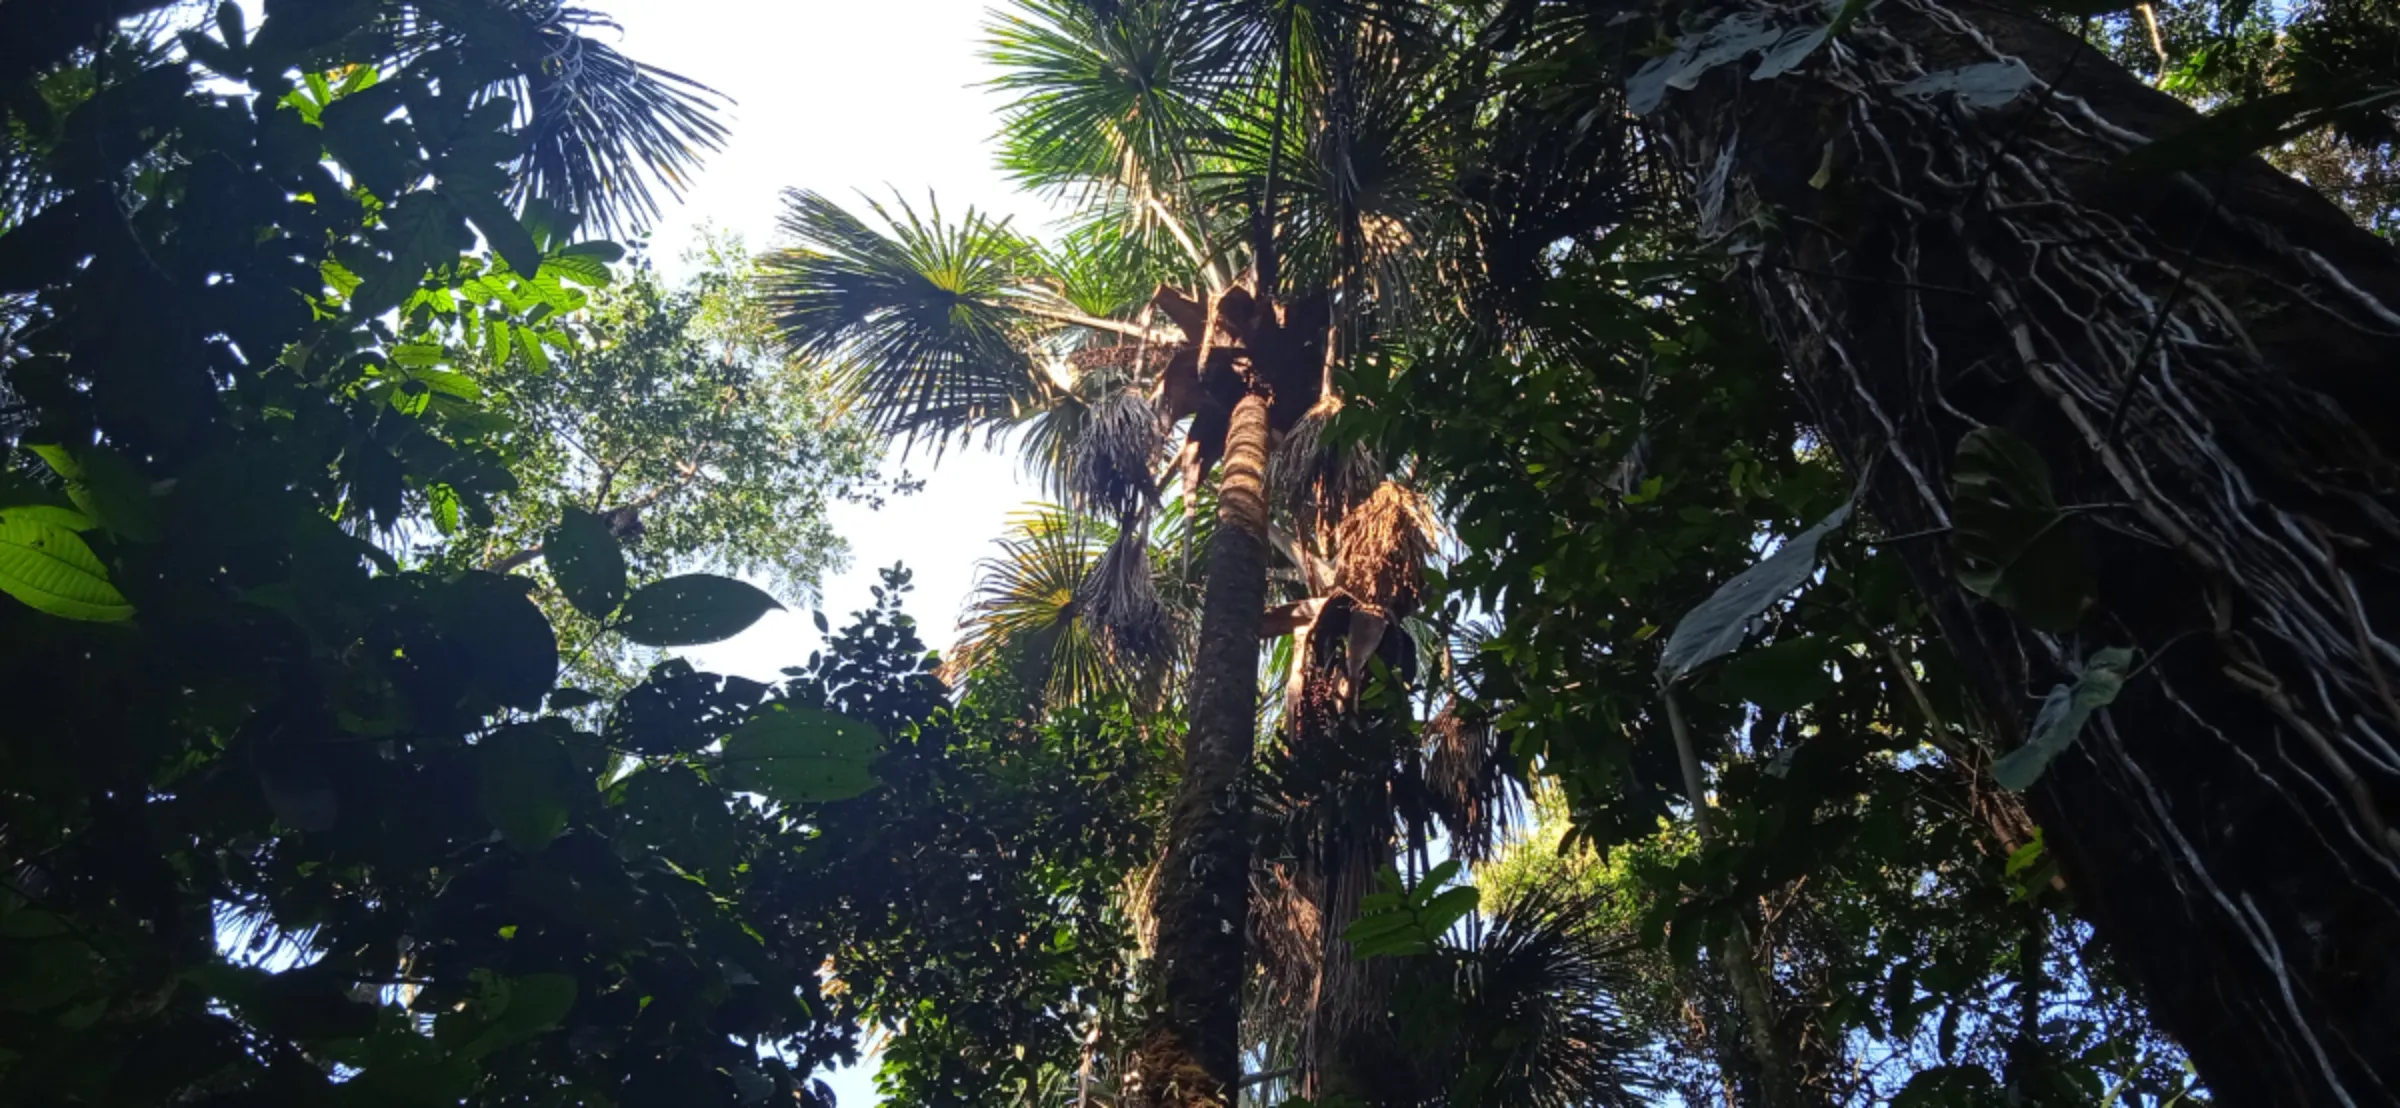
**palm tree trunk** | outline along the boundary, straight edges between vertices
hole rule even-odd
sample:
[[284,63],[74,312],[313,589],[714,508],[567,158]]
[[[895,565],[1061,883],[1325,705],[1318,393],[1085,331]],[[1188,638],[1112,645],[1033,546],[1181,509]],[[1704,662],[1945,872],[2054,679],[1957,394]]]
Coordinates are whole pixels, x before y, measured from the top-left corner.
[[1151,910],[1155,924],[1153,1015],[1141,1041],[1134,1105],[1144,1108],[1224,1108],[1233,1104],[1240,1077],[1239,1014],[1245,963],[1250,854],[1247,799],[1241,779],[1252,753],[1257,725],[1259,628],[1266,601],[1268,402],[1253,393],[1234,406],[1219,481],[1219,525],[1211,538],[1197,656],[1194,663],[1184,771],[1170,817],[1169,833]]
[[[2055,27],[1995,4],[1888,0],[1794,74],[1754,83],[1746,65],[1720,67],[1689,92],[1670,93],[1656,119],[1686,164],[1705,231],[1758,247],[1740,254],[1738,276],[1791,365],[1816,426],[1853,471],[1873,473],[1868,506],[1891,533],[1946,530],[1953,520],[1945,475],[1964,431],[2003,425],[2034,445],[2054,475],[2058,502],[2099,506],[2071,523],[2097,570],[2096,604],[2070,632],[2048,631],[1962,587],[1948,542],[1898,545],[2001,744],[2020,741],[2042,696],[2100,646],[2132,646],[2144,667],[2027,797],[2081,907],[2224,1105],[2386,1105],[2400,1097],[2400,842],[2389,826],[2400,794],[2400,496],[2395,496],[2395,416],[2400,406],[2400,256],[2306,187],[2256,160],[2137,178],[2111,169],[2126,151],[2191,121],[2194,114]],[[1968,66],[2003,101],[1975,107],[1939,87]],[[1746,2],[1750,13],[1795,26],[1822,18],[1813,3]]]

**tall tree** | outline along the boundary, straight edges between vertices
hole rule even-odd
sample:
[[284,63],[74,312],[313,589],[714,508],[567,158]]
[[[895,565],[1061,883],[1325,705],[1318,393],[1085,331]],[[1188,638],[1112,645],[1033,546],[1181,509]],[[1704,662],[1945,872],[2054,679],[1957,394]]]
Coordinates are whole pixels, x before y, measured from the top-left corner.
[[[1258,646],[1275,548],[1269,484],[1274,442],[1317,410],[1343,351],[1364,348],[1379,313],[1396,311],[1432,209],[1408,183],[1423,114],[1367,111],[1371,91],[1402,103],[1422,93],[1407,50],[1425,32],[1412,5],[1085,4],[1047,0],[1002,17],[992,52],[1017,100],[1004,129],[1004,157],[1030,184],[1070,191],[1174,276],[1143,301],[1111,304],[1131,321],[1081,311],[1066,279],[977,217],[947,229],[904,212],[878,234],[814,197],[795,197],[792,226],[803,248],[777,260],[776,293],[786,327],[802,351],[839,356],[857,367],[867,410],[895,431],[946,434],[1003,424],[1034,411],[1090,413],[1071,450],[1076,505],[1117,517],[1118,550],[1103,565],[1147,588],[1148,560],[1129,556],[1159,495],[1157,430],[1190,421],[1174,470],[1188,496],[1206,488],[1214,508],[1189,685],[1185,767],[1150,908],[1156,921],[1154,1019],[1139,1048],[1140,1103],[1226,1104],[1238,1082],[1251,834],[1245,779],[1258,729]],[[1137,591],[1095,587],[1086,598],[1118,644],[1138,638],[1156,603],[1114,603]],[[1076,395],[1092,380],[1112,381],[1104,401]],[[1368,122],[1401,124],[1387,133],[1368,132]]]
[[[2390,1026],[2400,845],[2390,829],[2400,712],[2388,689],[2394,612],[2392,362],[2400,347],[2400,256],[2305,185],[2245,154],[2190,160],[2224,132],[2114,63],[2065,25],[2013,6],[1894,0],[1853,19],[1771,2],[1706,5],[1672,14],[1641,7],[1611,26],[1596,5],[1524,5],[1529,34],[1553,33],[1570,56],[1615,61],[1616,82],[1590,86],[1583,119],[1641,118],[1651,148],[1670,150],[1702,235],[1729,248],[1729,271],[1786,359],[1816,434],[1866,486],[1864,505],[1891,533],[1928,536],[1899,548],[1987,725],[2082,904],[2221,1098],[2246,1105],[2388,1103],[2400,1077]],[[1632,52],[1652,34],[1670,43],[1656,58]]]

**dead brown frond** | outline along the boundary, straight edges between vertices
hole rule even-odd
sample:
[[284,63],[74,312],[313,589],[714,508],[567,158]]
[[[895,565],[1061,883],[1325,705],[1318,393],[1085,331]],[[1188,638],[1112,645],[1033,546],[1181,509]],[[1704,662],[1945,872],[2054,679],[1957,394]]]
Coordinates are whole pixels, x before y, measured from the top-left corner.
[[1423,733],[1427,749],[1423,773],[1424,791],[1434,817],[1442,823],[1453,855],[1472,865],[1489,861],[1508,826],[1515,799],[1515,786],[1497,747],[1499,737],[1488,724],[1462,718],[1451,705],[1426,722]]
[[1099,376],[1135,385],[1157,380],[1179,348],[1161,343],[1126,341],[1082,346],[1067,355],[1066,359],[1078,380]]
[[1298,1048],[1303,1030],[1293,1018],[1314,1006],[1324,944],[1323,919],[1310,875],[1291,861],[1262,863],[1253,873],[1249,941],[1257,976],[1245,1018],[1252,1040]]
[[1429,506],[1422,497],[1395,482],[1386,481],[1360,506],[1343,517],[1337,536],[1335,589],[1351,598],[1357,609],[1385,620],[1399,620],[1414,613],[1422,596],[1425,565],[1432,554],[1435,525]]
[[1122,527],[1077,593],[1083,616],[1100,631],[1118,665],[1129,670],[1144,670],[1169,650],[1173,629],[1169,613],[1157,589],[1148,549],[1146,528],[1138,525]]
[[1122,521],[1132,520],[1158,502],[1154,473],[1164,450],[1163,424],[1145,396],[1135,388],[1115,389],[1091,404],[1087,419],[1071,448],[1066,479],[1070,490],[1084,510]]
[[1371,495],[1384,478],[1373,454],[1362,445],[1333,445],[1323,439],[1328,416],[1320,410],[1301,418],[1279,443],[1269,462],[1270,495],[1275,506],[1291,515],[1300,542],[1330,543],[1341,521]]

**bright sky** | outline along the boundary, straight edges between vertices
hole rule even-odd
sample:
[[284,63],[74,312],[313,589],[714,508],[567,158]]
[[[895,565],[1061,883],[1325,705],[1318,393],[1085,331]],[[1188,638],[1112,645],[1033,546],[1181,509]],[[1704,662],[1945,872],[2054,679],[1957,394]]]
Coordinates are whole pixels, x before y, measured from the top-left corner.
[[[675,258],[702,221],[742,233],[756,250],[772,247],[781,189],[801,186],[848,203],[862,190],[887,198],[895,188],[916,204],[931,190],[947,215],[971,206],[1013,217],[1021,228],[1039,229],[1050,211],[1041,199],[1017,192],[994,167],[990,144],[1000,100],[979,85],[989,73],[977,56],[987,0],[586,0],[624,24],[621,48],[638,60],[700,80],[732,98],[730,143],[706,167],[684,204],[662,220],[652,251],[664,263]],[[921,451],[909,467],[928,484],[918,495],[891,500],[881,512],[850,504],[837,509],[833,523],[852,548],[851,568],[826,582],[824,610],[838,628],[847,613],[868,605],[876,568],[904,560],[916,575],[910,606],[929,644],[946,648],[977,559],[984,557],[1008,514],[1033,497],[1009,453],[952,450],[936,466]],[[806,612],[775,613],[735,641],[694,652],[697,664],[767,680],[782,666],[802,663],[819,640]],[[869,1064],[828,1076],[843,1108],[875,1105]]]

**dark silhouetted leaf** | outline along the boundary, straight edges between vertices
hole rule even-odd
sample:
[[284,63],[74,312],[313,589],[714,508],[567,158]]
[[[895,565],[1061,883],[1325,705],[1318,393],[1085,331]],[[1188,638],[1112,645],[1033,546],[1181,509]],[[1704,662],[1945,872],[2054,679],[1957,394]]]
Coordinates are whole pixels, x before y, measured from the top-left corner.
[[1708,683],[1721,694],[1755,705],[1771,713],[1790,712],[1809,705],[1832,693],[1835,686],[1830,668],[1838,652],[1828,643],[1811,635],[1786,639],[1742,654],[1728,661]]
[[694,574],[665,579],[637,589],[624,606],[622,620],[614,628],[632,641],[653,646],[682,646],[718,642],[745,631],[768,611],[783,607],[769,595],[746,583],[717,575]]
[[556,682],[559,662],[556,636],[546,617],[525,593],[525,580],[477,571],[465,574],[445,590],[439,609],[445,638],[467,659],[469,684],[465,705],[474,711],[493,705],[537,709]]
[[2008,608],[2038,628],[2059,632],[2074,627],[2095,597],[2097,588],[2092,568],[2073,532],[2071,520],[2056,502],[2047,465],[2030,444],[2003,429],[1985,426],[1961,438],[1952,472],[1952,542],[1961,559],[1958,575],[1961,585]]
[[150,485],[126,457],[105,447],[90,447],[71,450],[56,446],[29,447],[63,479],[69,497],[86,516],[119,537],[139,542],[155,542],[159,535],[158,517]]
[[565,831],[569,821],[568,790],[573,786],[574,770],[559,733],[565,729],[547,722],[507,728],[477,743],[478,797],[481,812],[509,845],[525,853],[538,852]]
[[614,613],[624,599],[627,585],[625,561],[620,547],[605,521],[595,514],[568,507],[558,525],[544,538],[544,558],[563,595],[580,612],[595,619],[605,619]]

